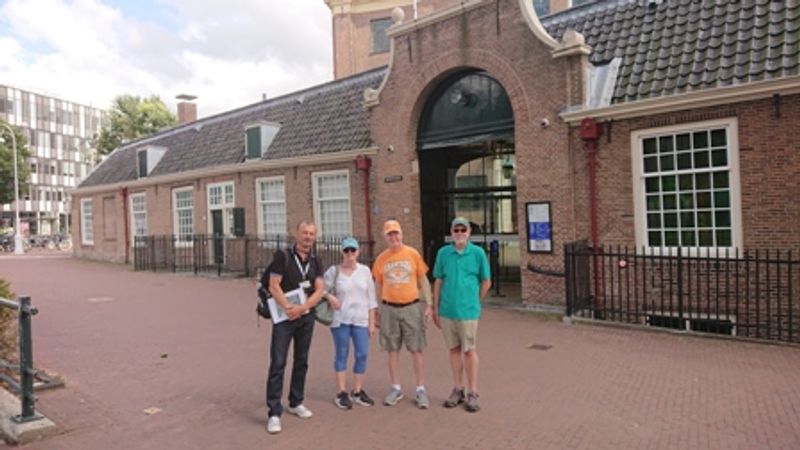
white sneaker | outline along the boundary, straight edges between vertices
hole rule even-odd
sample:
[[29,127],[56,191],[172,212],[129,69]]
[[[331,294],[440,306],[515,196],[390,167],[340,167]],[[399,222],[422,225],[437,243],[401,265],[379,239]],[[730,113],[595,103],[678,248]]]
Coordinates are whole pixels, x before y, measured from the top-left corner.
[[292,407],[288,407],[288,412],[297,416],[304,419],[312,418],[313,413],[307,408],[302,404]]
[[267,429],[268,433],[273,434],[277,434],[282,430],[280,418],[279,416],[271,416],[268,420],[267,425]]

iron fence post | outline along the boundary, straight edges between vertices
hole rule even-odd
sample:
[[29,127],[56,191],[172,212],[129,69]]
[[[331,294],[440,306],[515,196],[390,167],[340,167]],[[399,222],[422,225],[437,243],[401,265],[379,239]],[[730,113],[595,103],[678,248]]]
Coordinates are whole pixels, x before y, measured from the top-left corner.
[[246,234],[243,238],[244,244],[244,267],[245,275],[246,277],[250,277],[250,273],[249,268],[250,268],[249,261],[249,244],[250,240],[248,236]]
[[683,319],[684,315],[683,300],[683,278],[682,276],[683,270],[682,247],[678,246],[677,249],[677,286],[678,308],[679,322],[682,326],[684,324]]
[[[223,239],[222,241],[222,236],[215,234],[215,258],[217,265],[217,277],[221,276],[221,272],[223,259],[225,254],[225,243]],[[219,255],[217,253],[218,250],[223,254]],[[217,243],[218,242],[221,244],[217,245]]]
[[155,248],[157,244],[157,237],[153,235],[153,244],[150,249],[150,261],[152,268],[152,269],[155,273],[157,271],[156,254],[156,250]]
[[20,415],[13,418],[16,423],[29,422],[38,419],[35,412],[35,396],[33,390],[33,380],[35,373],[33,366],[33,350],[31,326],[31,316],[37,312],[36,308],[31,308],[29,295],[20,297],[19,312],[20,368],[20,381],[22,406],[22,410]]
[[570,255],[571,245],[567,242],[564,246],[564,281],[565,285],[564,288],[567,295],[566,307],[566,311],[563,313],[568,317],[572,317],[572,267],[570,267]]

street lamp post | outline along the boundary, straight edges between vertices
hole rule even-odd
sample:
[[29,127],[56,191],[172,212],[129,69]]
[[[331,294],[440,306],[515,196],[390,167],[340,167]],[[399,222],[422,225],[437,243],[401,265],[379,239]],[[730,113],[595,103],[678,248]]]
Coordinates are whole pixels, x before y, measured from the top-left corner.
[[14,254],[24,254],[22,237],[20,233],[19,195],[18,165],[17,160],[17,148],[14,130],[8,125],[3,123],[2,126],[9,131],[12,142],[13,161],[14,169],[14,183],[15,205],[15,235],[14,237],[15,247]]

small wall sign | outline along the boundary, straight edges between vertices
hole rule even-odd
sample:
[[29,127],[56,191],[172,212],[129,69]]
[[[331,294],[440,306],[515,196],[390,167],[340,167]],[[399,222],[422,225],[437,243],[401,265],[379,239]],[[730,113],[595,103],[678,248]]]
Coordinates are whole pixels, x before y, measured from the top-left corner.
[[402,181],[403,177],[402,175],[397,175],[395,176],[389,176],[384,178],[384,182],[387,183],[392,183]]
[[543,202],[532,202],[526,203],[526,213],[528,252],[533,253],[553,253],[552,232],[552,220],[549,200]]

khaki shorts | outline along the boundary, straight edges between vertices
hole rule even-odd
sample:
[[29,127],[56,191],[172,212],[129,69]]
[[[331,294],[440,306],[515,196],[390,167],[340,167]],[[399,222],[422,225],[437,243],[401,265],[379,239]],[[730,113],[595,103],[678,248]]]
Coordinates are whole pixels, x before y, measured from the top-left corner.
[[478,324],[478,320],[455,320],[444,318],[440,318],[440,323],[445,343],[448,349],[454,349],[460,347],[462,352],[466,352],[476,348]]
[[383,351],[394,352],[399,351],[404,343],[409,352],[421,352],[426,346],[426,329],[424,315],[425,302],[420,301],[412,305],[397,307],[380,303],[380,344]]

